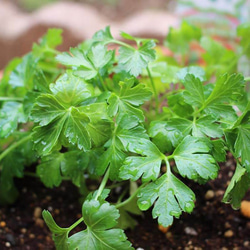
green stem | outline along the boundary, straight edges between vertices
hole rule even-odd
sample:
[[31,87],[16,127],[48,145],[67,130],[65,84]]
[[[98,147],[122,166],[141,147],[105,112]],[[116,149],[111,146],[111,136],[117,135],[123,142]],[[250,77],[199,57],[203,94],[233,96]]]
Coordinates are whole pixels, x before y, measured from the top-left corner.
[[47,45],[45,50],[48,52],[50,52],[57,55],[61,52],[57,50],[49,47]]
[[70,231],[80,224],[82,221],[83,223],[83,217],[82,217],[79,219],[73,224],[69,227],[68,228],[69,232]]
[[120,203],[128,191],[128,186],[127,189],[126,187],[120,196],[117,202],[118,203]]
[[166,164],[169,164],[169,161],[174,159],[174,155],[172,154],[170,155],[165,157],[165,160]]
[[159,103],[157,90],[156,89],[155,84],[150,71],[148,65],[146,69],[151,83],[151,87],[152,86],[155,98],[156,108],[158,112],[159,107]]
[[250,81],[250,76],[248,76],[243,79],[246,81]]
[[102,86],[105,91],[107,91],[108,90],[106,86],[102,77],[98,71],[98,76]]
[[19,97],[0,97],[0,101],[23,101],[23,98]]
[[122,202],[115,205],[117,206],[114,206],[118,209],[124,206],[130,202],[138,193],[140,190],[141,189],[148,183],[145,183],[141,185],[129,198]]
[[110,169],[109,167],[105,174],[101,183],[98,189],[97,193],[95,197],[95,199],[96,201],[101,194],[102,193],[105,186],[109,178],[109,175]]
[[32,136],[30,133],[29,135],[25,137],[14,143],[10,146],[4,151],[0,154],[0,161],[13,150],[24,143],[30,140],[31,140]]
[[124,47],[126,47],[130,49],[136,50],[137,49],[132,46],[128,44],[118,40],[112,40],[107,42],[106,41],[105,45],[108,44],[112,43],[120,45]]
[[[171,158],[166,157],[165,160],[167,171],[169,173],[171,173],[171,167],[170,169],[169,159],[173,159]],[[173,156],[172,155],[172,157],[173,157]]]

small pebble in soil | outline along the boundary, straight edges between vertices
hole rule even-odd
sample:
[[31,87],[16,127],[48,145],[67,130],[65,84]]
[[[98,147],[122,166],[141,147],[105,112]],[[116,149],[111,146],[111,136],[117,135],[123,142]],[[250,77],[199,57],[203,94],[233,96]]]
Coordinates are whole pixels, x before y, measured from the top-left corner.
[[173,234],[171,232],[167,232],[166,234],[166,238],[170,240],[171,239],[173,238]]
[[48,209],[51,213],[53,211],[53,207],[52,206],[48,206]]
[[250,218],[250,201],[244,200],[241,202],[241,209],[240,207],[242,215],[246,217],[246,218]]
[[45,197],[46,200],[49,201],[53,198],[52,197],[48,195],[48,196]]
[[0,227],[2,227],[2,228],[6,227],[6,222],[5,221],[1,221],[0,223]]
[[29,234],[29,238],[32,239],[36,238],[35,237],[35,235],[33,234]]
[[59,209],[55,209],[54,213],[57,215],[61,214],[60,213],[60,210]]
[[217,190],[215,193],[217,197],[223,196],[224,195],[224,191],[222,190]]
[[6,234],[6,238],[7,242],[8,242],[12,245],[15,245],[16,243],[14,236],[11,234]]
[[225,222],[224,227],[227,229],[231,228],[231,224],[229,222]]
[[20,232],[23,234],[25,234],[27,231],[27,229],[25,228],[21,228]]
[[9,248],[10,246],[11,248],[11,245],[8,241],[7,243],[6,241],[5,246]]
[[37,218],[35,221],[35,225],[41,227],[41,228],[44,227],[44,220],[40,218]]
[[234,234],[235,233],[231,230],[227,230],[224,234],[224,237],[229,238],[231,238]]
[[208,200],[212,199],[213,197],[214,199],[215,194],[213,190],[208,190],[205,195],[205,199]]
[[36,207],[34,210],[33,216],[35,217],[33,218],[40,218],[42,213],[42,209],[40,207]]
[[21,238],[19,239],[20,245],[24,245],[25,242],[23,238]]
[[243,246],[245,247],[249,247],[250,246],[250,242],[248,241],[244,241]]
[[184,231],[187,235],[191,235],[196,236],[199,234],[197,232],[194,228],[190,227],[186,227],[184,230]]

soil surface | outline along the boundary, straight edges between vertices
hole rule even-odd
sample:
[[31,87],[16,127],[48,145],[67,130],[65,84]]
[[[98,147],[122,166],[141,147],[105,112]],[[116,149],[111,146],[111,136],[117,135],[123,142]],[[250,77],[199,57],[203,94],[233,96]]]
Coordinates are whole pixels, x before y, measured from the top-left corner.
[[[194,210],[191,214],[183,214],[179,220],[175,219],[174,223],[167,233],[161,232],[158,228],[157,221],[152,219],[151,211],[147,211],[144,215],[144,218],[138,217],[138,224],[134,230],[127,230],[126,234],[136,249],[145,250],[192,249],[196,250],[207,249],[235,250],[250,249],[250,219],[245,218],[240,212],[232,209],[231,206],[221,203],[221,199],[235,168],[234,161],[229,159],[227,163],[222,166],[217,179],[204,185],[199,185],[193,182],[185,181],[188,186],[190,186],[196,195],[196,206]],[[31,177],[27,177],[15,180],[20,192],[20,196],[16,203],[8,207],[4,207],[0,209],[0,249],[31,250],[39,249],[44,250],[55,249],[51,238],[51,234],[41,218],[41,211],[46,208],[51,212],[56,222],[63,227],[67,227],[74,223],[81,215],[81,206],[77,189],[68,182],[64,182],[60,187],[52,189],[45,188],[38,180]],[[250,201],[250,192],[248,192],[245,199]],[[75,230],[81,230],[80,226]]]

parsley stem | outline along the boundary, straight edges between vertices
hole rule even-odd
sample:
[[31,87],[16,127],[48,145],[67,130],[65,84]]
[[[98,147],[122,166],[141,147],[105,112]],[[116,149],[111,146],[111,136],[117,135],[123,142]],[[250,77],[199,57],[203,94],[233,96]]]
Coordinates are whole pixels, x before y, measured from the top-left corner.
[[105,174],[101,183],[98,189],[96,196],[95,195],[95,200],[99,199],[98,198],[101,194],[109,178],[109,175],[110,169],[109,167]]
[[0,161],[13,150],[17,147],[30,140],[31,140],[32,136],[30,133],[28,136],[24,137],[18,141],[14,143],[10,146],[4,151],[0,154]]
[[136,50],[137,49],[132,46],[124,42],[117,40],[113,40],[106,42],[110,44],[111,43],[112,43],[120,45],[124,47],[126,47],[130,49]]
[[142,188],[148,183],[145,183],[141,185],[129,198],[122,202],[115,205],[117,206],[114,206],[118,209],[126,205],[127,204],[137,195],[141,188]]
[[151,87],[152,86],[155,98],[156,107],[157,111],[159,108],[159,103],[158,96],[154,81],[152,77],[151,73],[148,66],[147,67],[146,69],[151,83]]
[[119,198],[118,199],[117,203],[120,203],[126,194],[129,190],[129,189],[127,186],[123,191]]
[[19,97],[0,97],[0,101],[23,101],[23,98]]
[[68,228],[69,232],[70,231],[80,224],[82,221],[83,223],[83,217],[82,217],[79,219],[73,224],[69,227]]
[[98,76],[102,86],[105,91],[107,91],[108,90],[106,86],[102,77],[98,71]]

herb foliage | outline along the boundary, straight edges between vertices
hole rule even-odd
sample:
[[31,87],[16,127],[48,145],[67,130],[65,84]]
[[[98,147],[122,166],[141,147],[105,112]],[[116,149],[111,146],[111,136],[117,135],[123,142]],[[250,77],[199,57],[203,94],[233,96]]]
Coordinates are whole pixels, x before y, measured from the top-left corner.
[[[7,65],[0,86],[0,190],[0,200],[3,205],[14,202],[18,194],[14,184],[14,177],[22,178],[25,174],[38,176],[46,187],[52,188],[61,184],[64,179],[70,180],[79,188],[84,199],[82,207],[82,217],[70,227],[62,228],[58,226],[48,211],[43,211],[43,217],[52,233],[56,249],[133,249],[130,242],[126,239],[123,229],[134,226],[137,222],[130,216],[153,207],[152,215],[163,226],[168,226],[184,212],[191,213],[194,207],[195,193],[181,180],[180,176],[202,184],[217,177],[219,169],[218,162],[226,162],[226,151],[230,151],[237,162],[237,167],[222,201],[231,204],[233,208],[238,208],[241,200],[250,185],[250,112],[249,95],[246,91],[246,83],[249,79],[236,70],[242,56],[249,56],[249,24],[243,24],[238,29],[238,34],[241,40],[234,50],[230,50],[210,37],[203,36],[200,29],[184,22],[179,29],[170,29],[164,44],[174,55],[166,57],[161,49],[156,48],[156,40],[138,38],[121,31],[121,35],[128,43],[113,38],[109,27],[95,33],[92,39],[67,52],[60,53],[56,48],[62,41],[61,30],[51,28],[38,44],[34,44],[31,52],[22,58],[15,59]],[[99,188],[92,193],[86,186],[86,178],[99,182]],[[116,186],[122,186],[120,196],[116,202],[110,200],[113,190]],[[194,43],[204,49],[191,60],[190,51]],[[69,232],[82,222],[86,229],[69,236]],[[30,173],[28,167],[37,164],[36,173]],[[109,45],[116,45],[116,49],[110,49]]]

